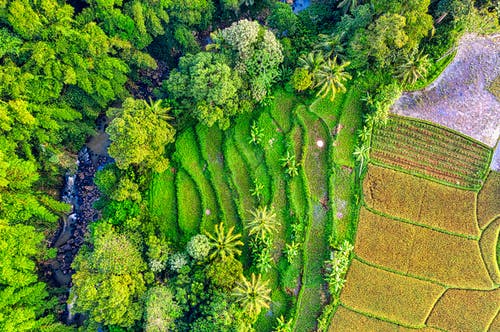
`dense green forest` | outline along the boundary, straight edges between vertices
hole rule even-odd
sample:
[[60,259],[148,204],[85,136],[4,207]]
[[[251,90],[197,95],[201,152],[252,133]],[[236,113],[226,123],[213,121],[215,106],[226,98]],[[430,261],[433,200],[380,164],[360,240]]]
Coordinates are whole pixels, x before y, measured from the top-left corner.
[[[371,126],[386,122],[390,106],[404,91],[420,89],[433,80],[453,58],[454,45],[465,32],[488,33],[498,31],[500,4],[495,0],[316,0],[296,14],[292,5],[272,0],[135,0],[110,1],[0,0],[0,331],[18,331],[290,331],[325,330],[335,309],[352,248],[359,201],[359,175],[364,169]],[[104,118],[111,143],[108,152],[113,161],[99,167],[94,180],[101,194],[94,206],[101,211],[85,232],[85,241],[73,259],[71,287],[55,284],[48,267],[58,252],[51,243],[61,218],[67,217],[71,207],[60,200],[65,175],[75,173],[78,152],[97,131],[96,120]],[[344,188],[350,211],[345,217],[326,208],[320,212],[307,199],[328,206],[343,192],[334,188]],[[326,157],[306,158],[306,150],[325,145],[330,149],[334,140],[340,146]],[[326,220],[321,241],[307,220],[310,214]],[[297,281],[325,298],[308,299],[306,293],[294,294]],[[71,325],[64,324],[67,302],[80,318]],[[352,132],[339,131],[339,119],[352,125]],[[315,141],[317,133],[324,133],[325,141]],[[322,200],[322,188],[331,198]],[[325,174],[312,171],[315,164]]]

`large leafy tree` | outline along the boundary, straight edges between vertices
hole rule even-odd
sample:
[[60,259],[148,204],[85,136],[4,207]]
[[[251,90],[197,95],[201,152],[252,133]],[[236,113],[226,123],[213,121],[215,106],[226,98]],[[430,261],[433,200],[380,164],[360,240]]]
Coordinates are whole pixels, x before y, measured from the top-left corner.
[[178,69],[172,71],[169,78],[166,82],[166,86],[170,97],[174,99],[180,108],[208,126],[218,123],[220,128],[225,129],[229,126],[229,121],[231,117],[237,114],[244,109],[240,100],[240,96],[242,85],[242,81],[239,74],[235,71],[231,69],[223,55],[206,52],[201,52],[195,55],[187,55],[181,58],[179,64]]
[[180,306],[175,301],[173,292],[167,286],[155,286],[147,290],[145,298],[144,325],[144,331],[149,332],[156,332],[173,331],[175,327],[175,319],[176,319],[182,316],[182,311]]
[[278,66],[282,63],[284,58],[281,45],[279,41],[272,32],[263,27],[257,22],[244,19],[234,23],[229,27],[215,34],[215,41],[219,44],[216,48],[221,49],[224,54],[227,54],[235,69],[241,74],[250,90],[252,99],[258,102],[262,101],[265,97],[272,84],[278,75]]
[[136,51],[144,49],[157,37],[165,36],[169,39],[175,40],[177,45],[186,46],[196,44],[191,31],[194,27],[206,27],[211,18],[214,7],[211,0],[174,0],[161,1],[153,0],[114,0],[110,1],[88,0],[89,5],[77,18],[83,22],[96,21],[108,35],[119,38],[125,41],[131,42],[135,50],[129,53],[137,59],[141,57],[145,60],[144,64],[148,65],[152,59],[147,59],[144,54]]
[[141,320],[143,310],[140,300],[146,290],[143,274],[146,268],[138,247],[133,243],[126,236],[105,228],[94,232],[94,250],[82,249],[74,260],[73,267],[76,271],[73,277],[73,286],[70,300],[75,296],[76,302],[75,308],[79,312],[88,313],[90,321],[109,325],[115,325],[123,327],[132,327],[136,321]]
[[112,120],[107,130],[110,136],[112,142],[109,148],[109,153],[115,160],[118,167],[122,169],[126,169],[131,165],[142,167],[146,169],[150,169],[156,172],[162,172],[168,167],[169,163],[168,159],[165,155],[165,146],[174,141],[175,130],[170,124],[169,107],[164,106],[162,100],[147,102],[143,100],[136,100],[128,97],[123,103],[122,108],[112,108],[108,110],[108,115]]

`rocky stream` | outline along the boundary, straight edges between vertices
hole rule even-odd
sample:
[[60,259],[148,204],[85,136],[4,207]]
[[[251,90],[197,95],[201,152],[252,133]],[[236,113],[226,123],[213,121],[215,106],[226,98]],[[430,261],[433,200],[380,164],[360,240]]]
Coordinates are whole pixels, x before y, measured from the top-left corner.
[[[65,175],[64,187],[61,194],[61,200],[71,205],[71,212],[61,218],[59,227],[49,246],[57,249],[57,256],[50,264],[47,273],[55,287],[65,290],[64,296],[60,296],[61,303],[66,302],[72,284],[71,277],[74,272],[71,267],[73,261],[80,248],[83,244],[88,233],[87,227],[89,223],[100,218],[100,212],[92,206],[99,199],[100,193],[94,182],[94,174],[107,163],[112,162],[106,151],[109,144],[109,137],[104,131],[107,119],[99,119],[98,124],[98,133],[90,139],[78,154],[78,158],[76,162],[78,166],[75,174],[69,174]],[[71,303],[62,315],[62,320],[69,324],[73,322],[74,317],[71,313]]]

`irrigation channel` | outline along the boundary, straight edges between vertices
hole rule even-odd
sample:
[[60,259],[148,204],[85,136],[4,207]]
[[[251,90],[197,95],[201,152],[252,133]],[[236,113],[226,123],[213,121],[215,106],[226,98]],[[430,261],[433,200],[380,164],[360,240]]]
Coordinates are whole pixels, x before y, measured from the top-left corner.
[[[100,118],[97,123],[98,131],[80,151],[76,162],[78,166],[75,174],[66,174],[61,200],[71,205],[71,212],[61,218],[58,229],[49,246],[57,249],[57,256],[51,263],[48,273],[52,276],[55,286],[64,289],[66,294],[59,299],[66,301],[72,285],[71,277],[74,272],[71,267],[73,260],[84,242],[85,236],[88,232],[87,227],[89,223],[101,217],[98,210],[94,209],[93,205],[100,195],[94,181],[96,171],[113,160],[107,155],[107,148],[110,140],[104,131],[106,124],[106,118]],[[62,318],[67,324],[72,324],[75,318],[71,312],[72,304],[70,302]]]

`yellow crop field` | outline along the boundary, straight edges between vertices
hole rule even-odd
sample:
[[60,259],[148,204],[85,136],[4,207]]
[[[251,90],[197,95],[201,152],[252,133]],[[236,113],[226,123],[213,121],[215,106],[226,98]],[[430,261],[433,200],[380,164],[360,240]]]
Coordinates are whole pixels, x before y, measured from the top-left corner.
[[383,318],[393,322],[409,326],[422,327],[434,304],[444,291],[444,288],[435,284],[396,274],[372,267],[354,259],[351,264],[347,277],[347,282],[341,294],[341,302],[347,306],[359,311]]
[[409,274],[416,275],[438,281],[449,286],[459,288],[468,288],[488,290],[494,288],[495,286],[482,259],[482,257],[477,240],[471,240],[455,236],[437,232],[429,229],[421,228],[415,234],[412,250],[413,252],[409,267]]
[[432,311],[427,323],[430,326],[452,332],[461,332],[486,331],[496,316],[498,312],[500,300],[500,289],[489,291],[463,290],[449,289],[436,304]]
[[479,227],[482,229],[497,216],[500,216],[500,172],[491,171],[487,178],[483,187],[478,194],[477,205],[477,215]]
[[356,235],[356,241],[355,252],[359,257],[376,264],[385,266],[406,273],[410,260],[415,227],[410,225],[383,217],[373,213],[362,207],[360,213],[358,227]]
[[395,217],[406,219],[438,229],[455,233],[473,236],[479,236],[480,230],[477,225],[475,214],[475,192],[450,187],[415,176],[371,164],[364,180],[363,190],[365,202],[372,208]]
[[398,325],[393,324],[386,322],[357,313],[342,306],[339,306],[332,321],[328,331],[331,332],[349,332],[353,331],[380,332],[396,332],[400,331]]
[[481,238],[479,241],[480,250],[481,250],[484,262],[487,269],[492,279],[495,283],[500,284],[500,270],[499,266],[500,262],[497,261],[497,241],[499,241],[500,231],[500,218],[497,218],[494,222],[490,223],[488,227],[484,230]]
[[359,257],[369,262],[406,274],[414,275],[441,283],[451,287],[482,289],[492,289],[494,285],[482,259],[481,252],[477,241],[442,233],[415,225],[405,223],[375,214],[362,208],[357,232],[355,252]]

